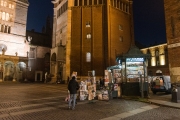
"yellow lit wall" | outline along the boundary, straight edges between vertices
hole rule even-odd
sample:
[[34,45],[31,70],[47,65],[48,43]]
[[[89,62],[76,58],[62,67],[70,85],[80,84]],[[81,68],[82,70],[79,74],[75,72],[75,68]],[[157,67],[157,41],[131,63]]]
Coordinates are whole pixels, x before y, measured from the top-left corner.
[[151,66],[156,66],[156,59],[157,58],[153,57],[151,59]]
[[165,55],[160,55],[159,57],[160,61],[160,65],[165,65]]

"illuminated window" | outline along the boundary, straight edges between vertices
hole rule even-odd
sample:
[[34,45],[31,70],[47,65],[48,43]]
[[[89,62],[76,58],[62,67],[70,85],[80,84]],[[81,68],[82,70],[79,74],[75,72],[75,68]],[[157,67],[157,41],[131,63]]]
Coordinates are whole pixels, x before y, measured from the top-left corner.
[[6,21],[9,21],[9,13],[6,13]]
[[86,62],[91,62],[91,54],[92,53],[88,52],[86,54]]
[[90,33],[86,35],[87,39],[91,39],[91,34]]
[[35,48],[30,48],[29,57],[30,58],[35,58]]
[[12,5],[12,9],[14,9],[14,5]]
[[9,8],[11,8],[11,4],[9,4]]
[[5,20],[5,12],[3,12],[2,15],[2,20]]
[[2,0],[1,1],[1,6],[3,6],[4,1]]
[[5,0],[4,5],[5,8],[7,6],[7,2]]

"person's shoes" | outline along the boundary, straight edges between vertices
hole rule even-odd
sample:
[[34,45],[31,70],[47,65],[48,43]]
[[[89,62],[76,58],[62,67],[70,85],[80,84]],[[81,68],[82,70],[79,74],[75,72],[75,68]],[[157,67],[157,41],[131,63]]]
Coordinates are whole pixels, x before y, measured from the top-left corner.
[[69,111],[71,108],[72,107],[68,107]]
[[74,108],[73,106],[72,110],[76,109]]

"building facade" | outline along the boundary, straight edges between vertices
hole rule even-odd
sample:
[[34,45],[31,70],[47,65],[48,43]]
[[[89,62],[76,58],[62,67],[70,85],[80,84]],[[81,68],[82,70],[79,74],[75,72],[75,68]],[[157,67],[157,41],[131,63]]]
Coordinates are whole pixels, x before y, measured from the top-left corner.
[[168,50],[169,62],[169,66],[171,79],[172,83],[180,83],[180,61],[179,57],[180,53],[180,0],[164,0],[165,19],[166,27],[166,34]]
[[0,81],[17,81],[21,82],[28,81],[43,81],[45,76],[44,77],[45,72],[49,72],[50,70],[49,64],[50,60],[50,53],[52,32],[50,28],[49,22],[49,18],[47,18],[47,22],[46,26],[43,30],[43,33],[39,33],[34,31],[26,31],[27,14],[29,5],[28,0],[0,0]]
[[163,43],[165,44],[161,44],[148,47],[140,49],[141,50],[143,54],[150,54],[151,56],[151,57],[148,61],[148,68],[147,66],[148,74],[149,76],[153,76],[162,74],[163,75],[170,75],[169,68],[168,56],[168,52],[167,43]]
[[78,77],[83,78],[88,76],[88,71],[94,70],[96,76],[103,77],[104,75],[104,71],[108,66],[117,65],[116,56],[119,54],[126,53],[129,49],[133,41],[134,36],[133,32],[132,5],[132,0],[55,0],[51,2],[54,4],[54,12],[53,33],[53,37],[51,53],[51,73],[60,74],[63,80],[67,80],[67,77],[71,75],[73,71],[77,72]]
[[0,0],[0,55],[0,79],[1,81],[12,80],[16,81],[17,79],[20,80],[26,77],[25,73],[26,69],[28,66],[28,46],[29,46],[26,42],[26,30],[27,12],[28,6],[29,4],[27,0],[15,0],[17,1],[11,0]]

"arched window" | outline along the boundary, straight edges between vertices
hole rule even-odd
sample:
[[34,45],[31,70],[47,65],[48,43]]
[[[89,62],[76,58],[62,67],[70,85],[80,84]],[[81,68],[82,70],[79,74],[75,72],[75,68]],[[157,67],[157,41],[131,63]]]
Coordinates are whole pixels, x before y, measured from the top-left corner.
[[5,2],[2,0],[1,1],[1,6],[5,5],[3,3]]
[[5,20],[5,12],[2,12],[2,20]]
[[91,34],[90,33],[86,35],[87,39],[91,39]]
[[92,53],[88,52],[86,54],[86,62],[91,62],[91,54]]
[[13,5],[9,4],[9,8],[13,8],[11,6]]
[[6,13],[6,21],[9,21],[9,13]]
[[12,5],[12,9],[14,9],[14,5]]
[[8,2],[4,1],[4,7],[7,7],[7,3]]

